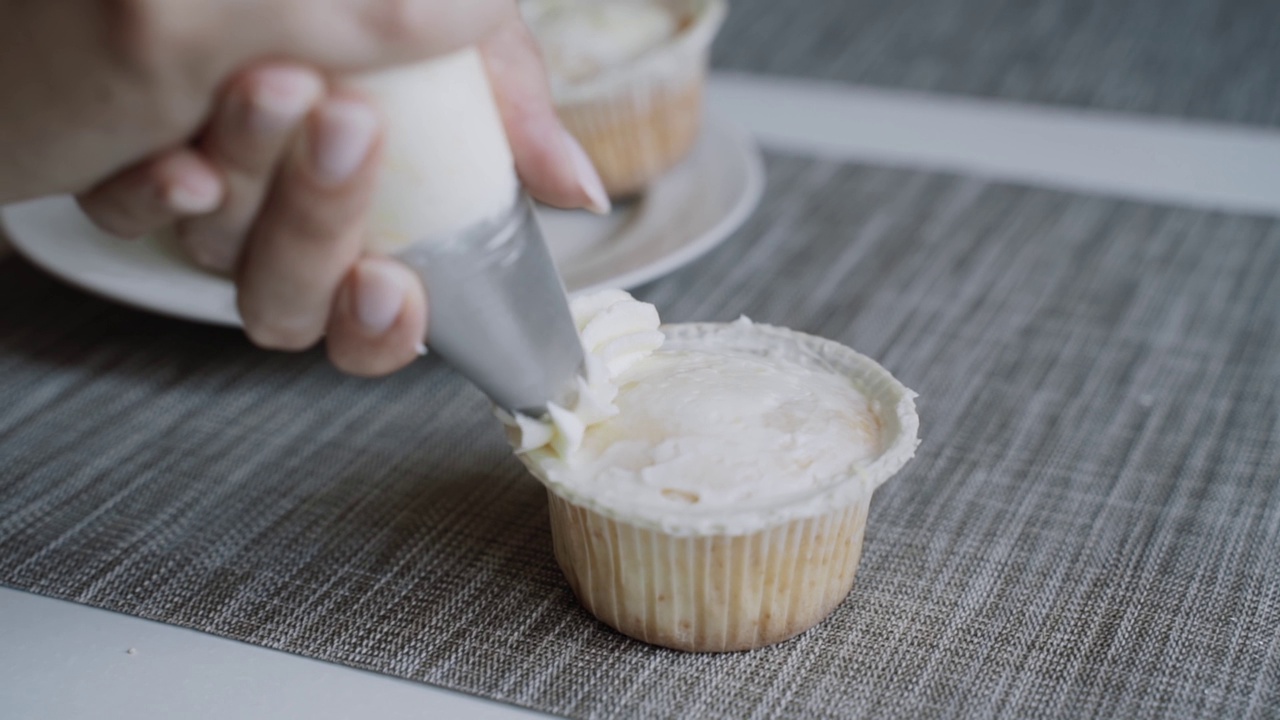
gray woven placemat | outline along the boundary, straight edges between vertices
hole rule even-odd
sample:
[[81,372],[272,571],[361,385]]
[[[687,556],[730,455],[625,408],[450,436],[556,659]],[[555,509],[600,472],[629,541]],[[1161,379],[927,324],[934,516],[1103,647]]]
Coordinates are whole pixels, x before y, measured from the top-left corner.
[[864,83],[879,86],[1273,126],[1280,126],[1280,3],[1273,0],[896,0],[889,2],[866,0],[731,0],[730,13],[714,51],[714,64],[721,68]]
[[383,382],[345,378],[327,368],[319,352],[294,357],[254,351],[236,333],[149,317],[64,289],[13,258],[0,265],[0,583],[575,717],[1277,717],[1280,696],[1280,222],[1013,187],[921,172],[878,170],[775,155],[767,162],[771,190],[753,220],[722,249],[642,292],[672,320],[754,318],[836,338],[874,356],[920,393],[924,445],[906,472],[877,493],[856,589],[828,622],[793,642],[751,654],[684,655],[629,642],[579,610],[553,563],[542,491],[511,457],[480,396],[430,360]]

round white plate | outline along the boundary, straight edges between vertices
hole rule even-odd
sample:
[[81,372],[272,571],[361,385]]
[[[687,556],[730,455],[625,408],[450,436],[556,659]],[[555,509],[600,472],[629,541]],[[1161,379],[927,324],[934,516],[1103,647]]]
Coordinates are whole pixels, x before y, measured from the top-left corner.
[[[539,206],[538,216],[553,255],[571,294],[607,287],[630,288],[662,276],[694,260],[727,238],[755,208],[763,188],[763,168],[758,147],[742,128],[710,115],[696,146],[685,161],[653,185],[642,199],[618,207],[604,218],[581,211],[563,211]],[[72,285],[133,307],[190,320],[238,327],[233,285],[227,278],[203,271],[186,261],[174,248],[153,238],[128,243],[106,235],[89,223],[69,197],[40,199],[0,208],[0,217],[15,248],[35,264]]]

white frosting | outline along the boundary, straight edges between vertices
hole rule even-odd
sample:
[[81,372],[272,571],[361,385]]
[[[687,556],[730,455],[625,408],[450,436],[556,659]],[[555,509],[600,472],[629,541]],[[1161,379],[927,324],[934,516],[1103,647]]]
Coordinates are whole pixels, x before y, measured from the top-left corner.
[[844,377],[816,371],[782,359],[761,357],[738,351],[712,348],[655,353],[623,375],[616,401],[619,413],[590,428],[576,454],[545,459],[549,478],[589,491],[605,504],[656,506],[667,504],[730,509],[755,502],[784,500],[827,483],[848,478],[854,468],[875,458],[879,452],[879,425],[866,400]]
[[392,252],[407,245],[444,236],[495,216],[510,208],[519,188],[513,157],[480,55],[472,48],[454,54],[411,65],[361,75],[353,79],[354,84],[376,101],[384,114],[386,125],[382,170],[371,216],[369,249],[379,252]]
[[510,438],[518,453],[542,452],[561,457],[573,457],[580,448],[588,428],[619,413],[614,401],[618,392],[616,380],[626,370],[661,346],[665,338],[658,328],[660,323],[655,306],[639,302],[623,291],[608,290],[575,299],[571,304],[571,311],[586,352],[586,375],[578,379],[578,386],[570,408],[550,402],[547,415],[536,419],[521,415],[512,416],[499,409],[498,414],[510,431]]
[[672,39],[678,31],[677,19],[669,9],[652,0],[619,0],[591,1],[545,0],[524,4],[525,14],[531,28],[538,40],[550,73],[558,79],[576,82],[589,78],[603,71],[629,62]]
[[616,290],[578,300],[573,306],[597,378],[583,382],[578,406],[571,411],[557,408],[540,420],[508,418],[514,444],[527,466],[557,494],[619,519],[675,532],[739,532],[787,517],[825,512],[837,503],[862,498],[910,457],[916,444],[913,395],[871,361],[835,343],[742,320],[730,325],[672,326],[673,335],[660,347],[656,310]]

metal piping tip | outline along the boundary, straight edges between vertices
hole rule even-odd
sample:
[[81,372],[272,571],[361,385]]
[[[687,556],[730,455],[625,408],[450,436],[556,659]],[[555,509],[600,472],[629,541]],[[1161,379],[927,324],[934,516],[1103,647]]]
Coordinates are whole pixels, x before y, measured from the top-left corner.
[[430,239],[402,250],[396,256],[422,277],[429,300],[428,345],[503,409],[536,417],[543,415],[549,402],[565,404],[576,390],[576,379],[584,370],[584,351],[569,308],[567,294],[535,217],[530,200],[521,192],[507,213],[449,237]]

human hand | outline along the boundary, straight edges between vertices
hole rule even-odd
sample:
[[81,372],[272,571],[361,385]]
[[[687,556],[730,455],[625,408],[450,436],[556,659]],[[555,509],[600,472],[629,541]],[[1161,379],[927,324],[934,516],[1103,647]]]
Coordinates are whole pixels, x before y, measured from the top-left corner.
[[[183,245],[204,267],[236,271],[239,306],[249,337],[263,347],[292,350],[311,346],[324,334],[332,360],[345,371],[372,376],[390,372],[413,360],[426,330],[426,301],[415,275],[387,259],[361,257],[363,219],[373,186],[380,127],[375,110],[357,94],[305,64],[268,62],[234,76],[221,90],[216,107],[194,141],[156,153],[81,194],[82,206],[97,223],[118,235],[138,235],[175,222]],[[503,17],[480,39],[522,179],[533,196],[554,205],[607,207],[607,199],[588,160],[555,119],[534,44],[513,11]]]
[[137,0],[0,0],[0,151],[0,203],[48,194],[79,192],[161,149],[183,145],[205,124],[220,89],[234,71],[267,58],[285,59],[337,73],[367,70],[449,53],[489,36],[519,13],[510,0]]

